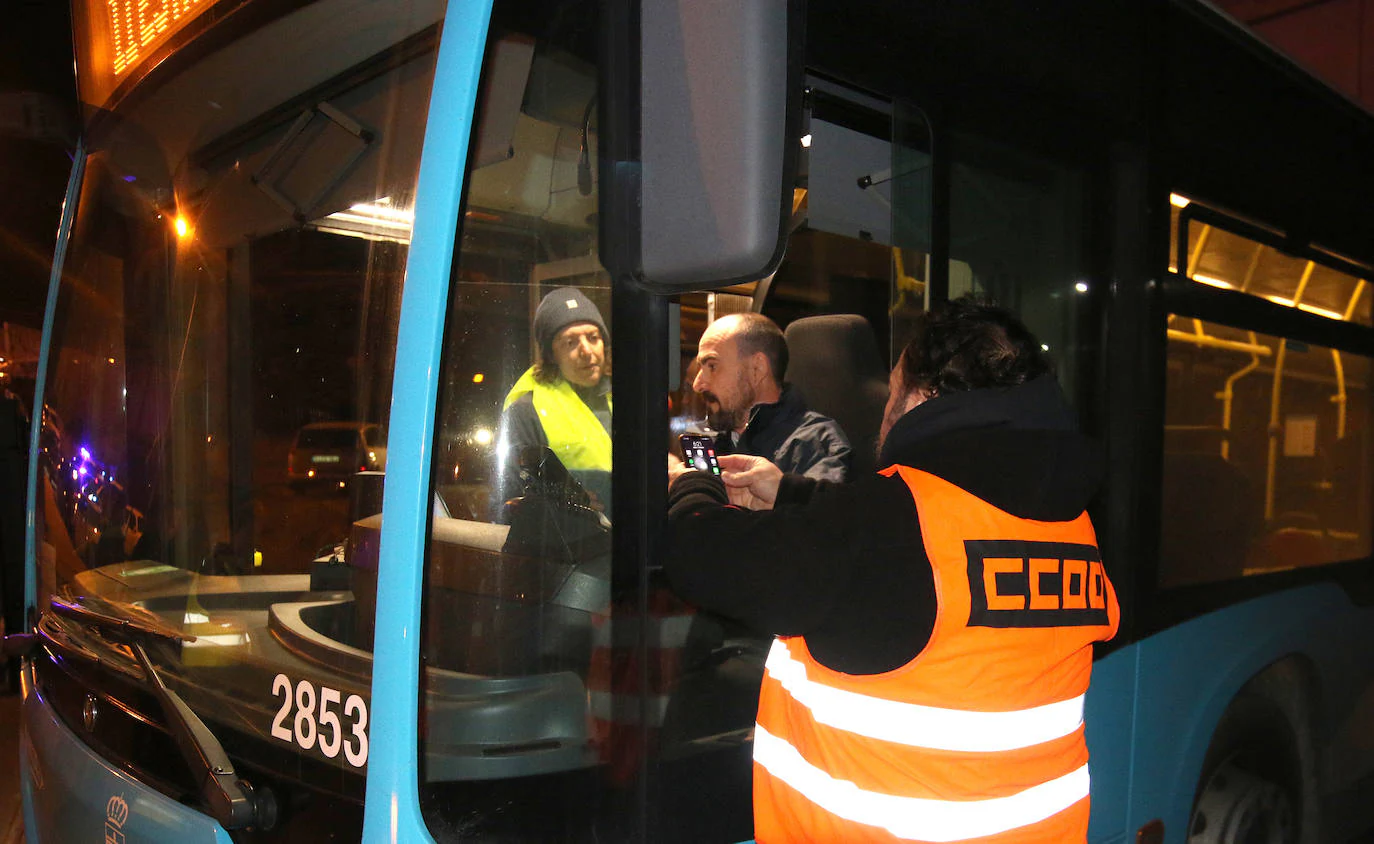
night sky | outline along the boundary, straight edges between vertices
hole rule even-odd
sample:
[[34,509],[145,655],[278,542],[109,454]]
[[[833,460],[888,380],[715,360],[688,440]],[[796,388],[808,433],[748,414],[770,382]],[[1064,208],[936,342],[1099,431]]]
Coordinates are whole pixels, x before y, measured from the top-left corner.
[[[40,328],[63,195],[70,170],[76,111],[67,1],[63,0],[0,0],[0,113],[0,242],[0,320]],[[44,137],[27,137],[19,126],[21,109],[37,106],[45,113],[43,124],[56,129],[43,132]]]

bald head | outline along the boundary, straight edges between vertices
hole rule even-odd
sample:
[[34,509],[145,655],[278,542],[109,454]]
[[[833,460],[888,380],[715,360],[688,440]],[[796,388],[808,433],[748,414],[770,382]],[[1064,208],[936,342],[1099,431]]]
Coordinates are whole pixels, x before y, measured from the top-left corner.
[[732,339],[737,345],[742,358],[761,353],[766,357],[770,376],[775,385],[781,387],[788,362],[788,349],[784,334],[774,321],[762,314],[750,312],[725,315],[711,324],[703,336],[715,333],[720,337]]
[[706,399],[711,412],[710,422],[714,429],[742,432],[747,423],[753,405],[776,402],[781,397],[782,377],[786,369],[788,353],[783,333],[774,322],[760,313],[730,314],[713,322],[701,336],[697,361],[701,367],[692,387]]

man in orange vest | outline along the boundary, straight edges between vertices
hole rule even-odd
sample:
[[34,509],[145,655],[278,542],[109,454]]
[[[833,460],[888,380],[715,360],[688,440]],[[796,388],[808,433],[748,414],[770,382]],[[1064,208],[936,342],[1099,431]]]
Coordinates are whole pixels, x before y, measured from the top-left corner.
[[724,482],[701,472],[675,472],[669,494],[671,532],[665,571],[683,598],[777,635],[765,669],[754,740],[755,832],[758,842],[953,841],[1006,844],[1085,841],[1089,809],[1089,782],[1082,710],[1092,664],[1092,644],[1115,635],[1120,613],[1085,509],[1100,483],[1104,464],[1094,445],[1081,435],[1037,340],[1013,315],[966,297],[934,307],[890,376],[890,396],[881,429],[879,474],[842,486],[786,475],[761,457],[723,457]]

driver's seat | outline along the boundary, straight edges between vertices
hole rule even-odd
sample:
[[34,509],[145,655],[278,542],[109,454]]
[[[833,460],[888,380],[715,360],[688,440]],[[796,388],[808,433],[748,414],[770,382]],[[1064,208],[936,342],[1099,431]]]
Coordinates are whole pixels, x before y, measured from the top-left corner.
[[810,409],[835,419],[853,446],[852,478],[863,477],[875,470],[877,437],[888,395],[888,370],[879,351],[872,327],[864,317],[852,314],[834,314],[800,318],[788,325],[785,332],[789,353],[789,363],[785,379],[800,390]]

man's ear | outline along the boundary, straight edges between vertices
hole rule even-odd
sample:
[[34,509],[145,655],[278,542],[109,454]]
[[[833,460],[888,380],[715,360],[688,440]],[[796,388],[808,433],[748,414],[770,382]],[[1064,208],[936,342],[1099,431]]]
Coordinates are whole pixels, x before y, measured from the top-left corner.
[[765,380],[772,381],[771,368],[767,356],[763,351],[752,353],[747,361],[750,383],[756,386]]

